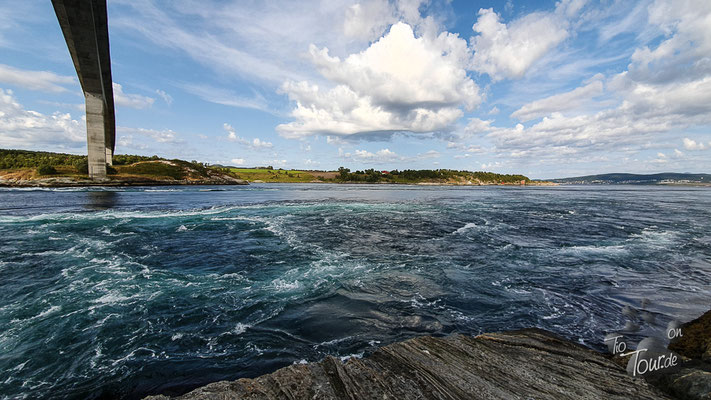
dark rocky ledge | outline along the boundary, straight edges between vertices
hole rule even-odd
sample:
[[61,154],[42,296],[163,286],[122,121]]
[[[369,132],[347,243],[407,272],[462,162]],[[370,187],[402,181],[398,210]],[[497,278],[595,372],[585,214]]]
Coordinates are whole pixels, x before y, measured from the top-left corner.
[[[444,338],[421,337],[383,347],[364,359],[351,358],[345,363],[331,356],[317,363],[295,364],[257,378],[212,383],[179,397],[179,399],[446,399],[667,399],[670,398],[642,380],[628,376],[625,370],[603,355],[539,329],[527,329],[517,331],[485,334],[475,337],[456,335]],[[152,396],[152,400],[167,399],[167,396]]]
[[651,377],[648,381],[668,393],[680,399],[701,400],[711,400],[711,310],[698,318],[682,325],[683,336],[675,339],[669,344],[668,349],[679,353],[684,360],[680,368],[671,373]]

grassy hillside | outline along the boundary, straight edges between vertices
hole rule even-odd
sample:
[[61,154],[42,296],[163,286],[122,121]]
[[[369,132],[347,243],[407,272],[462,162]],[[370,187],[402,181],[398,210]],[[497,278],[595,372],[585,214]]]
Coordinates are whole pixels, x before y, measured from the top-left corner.
[[[229,177],[237,179],[236,175],[226,168],[212,167],[202,163],[179,160],[169,160],[154,156],[150,157],[133,155],[114,155],[113,160],[113,166],[107,168],[108,177],[115,180],[197,181],[223,177]],[[82,179],[87,178],[88,169],[87,156],[72,155],[59,153],[26,151],[22,150],[0,150],[0,178],[7,179],[35,180],[45,178],[61,178]]]
[[[513,184],[530,183],[529,177],[520,175],[499,174],[479,171],[475,172],[444,169],[430,170],[404,170],[380,171],[372,169],[352,172],[347,168],[342,167],[335,171],[312,171],[265,168],[244,168],[212,166],[194,161],[190,162],[176,159],[169,160],[155,156],[115,155],[113,159],[113,166],[106,169],[110,179],[117,180],[144,180],[194,182],[216,178],[239,179],[251,182],[282,183],[322,182],[345,183],[386,183],[473,185],[482,184]],[[87,178],[87,157],[83,156],[58,153],[17,150],[0,150],[0,179],[9,180],[35,180],[44,178],[61,177],[76,179]]]
[[297,170],[267,169],[232,168],[229,169],[240,179],[247,180],[251,182],[259,180],[265,182],[283,182],[287,183],[310,182],[319,179],[310,172]]

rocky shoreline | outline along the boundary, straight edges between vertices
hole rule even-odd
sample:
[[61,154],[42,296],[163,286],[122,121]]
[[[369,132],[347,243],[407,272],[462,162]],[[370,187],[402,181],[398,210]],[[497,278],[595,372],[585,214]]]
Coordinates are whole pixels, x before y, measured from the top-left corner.
[[[526,329],[514,331],[484,334],[474,337],[455,335],[443,338],[420,337],[382,347],[371,355],[361,359],[351,358],[345,362],[330,356],[319,362],[292,365],[254,379],[244,379],[212,383],[178,397],[179,400],[226,399],[477,399],[642,399],[709,398],[677,393],[663,387],[657,387],[640,378],[632,378],[612,358],[539,329]],[[152,400],[167,400],[167,396],[159,395],[146,398]],[[672,398],[669,393],[678,394]]]
[[38,188],[79,187],[95,187],[99,186],[104,187],[139,186],[161,186],[184,185],[249,185],[247,181],[226,176],[221,176],[202,179],[186,179],[182,180],[166,179],[154,179],[137,177],[125,178],[108,178],[103,180],[78,179],[65,177],[61,177],[34,179],[0,179],[0,187]]
[[[669,349],[679,354],[682,361],[678,368],[657,374],[633,377],[624,369],[630,359],[600,353],[546,331],[536,328],[485,334],[474,337],[456,334],[443,338],[424,336],[382,347],[369,356],[361,359],[351,358],[345,362],[330,356],[319,362],[291,365],[257,378],[211,383],[176,398],[180,400],[235,399],[321,399],[325,400],[348,399],[607,399],[711,399],[711,310],[700,317],[681,326],[684,335],[670,342]],[[168,396],[158,395],[145,398],[151,400],[168,400]]]
[[171,186],[194,185],[247,185],[251,183],[291,183],[295,184],[312,183],[374,185],[407,185],[430,186],[559,186],[558,184],[544,183],[527,183],[526,185],[514,184],[487,183],[471,184],[427,182],[413,183],[379,182],[375,183],[357,182],[326,182],[322,181],[300,182],[267,182],[259,180],[249,181],[225,176],[206,179],[187,179],[183,180],[165,179],[153,179],[133,177],[129,178],[109,178],[105,180],[78,179],[66,177],[60,177],[33,179],[6,179],[0,178],[0,187],[7,187],[28,188],[35,187],[39,188],[78,187],[119,186]]

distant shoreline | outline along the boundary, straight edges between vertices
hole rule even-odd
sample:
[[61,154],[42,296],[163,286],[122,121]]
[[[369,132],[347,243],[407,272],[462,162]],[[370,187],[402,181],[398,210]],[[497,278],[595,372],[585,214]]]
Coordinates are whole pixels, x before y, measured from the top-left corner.
[[65,177],[58,177],[54,178],[44,178],[24,180],[10,180],[0,178],[0,187],[9,188],[70,188],[93,187],[136,187],[169,186],[239,186],[254,184],[327,184],[340,185],[344,184],[359,185],[390,185],[423,186],[472,187],[489,187],[493,186],[512,187],[553,187],[598,186],[604,187],[619,186],[693,187],[711,187],[711,183],[593,183],[563,183],[544,181],[532,181],[525,184],[515,183],[486,183],[474,184],[443,182],[369,182],[347,181],[321,181],[299,182],[267,181],[251,181],[235,179],[229,181],[221,179],[191,180],[120,179],[110,178],[104,181],[95,181],[87,179],[76,179]]
[[344,181],[318,181],[304,182],[256,181],[237,180],[233,181],[217,180],[192,180],[188,181],[136,179],[108,179],[104,181],[96,181],[85,179],[78,180],[64,177],[44,178],[28,180],[10,180],[0,179],[0,187],[17,188],[39,188],[46,187],[50,188],[73,187],[129,187],[152,186],[188,186],[215,185],[224,186],[258,184],[329,184],[340,185],[344,184],[363,185],[395,185],[418,186],[463,186],[467,187],[496,186],[520,187],[527,186],[561,186],[560,184],[548,182],[530,182],[525,184],[499,183],[464,184],[445,182],[370,182]]

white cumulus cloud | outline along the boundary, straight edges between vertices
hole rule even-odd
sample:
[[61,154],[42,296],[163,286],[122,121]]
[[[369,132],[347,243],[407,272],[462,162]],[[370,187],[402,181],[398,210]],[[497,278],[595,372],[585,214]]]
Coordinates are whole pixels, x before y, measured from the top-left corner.
[[86,126],[84,121],[73,119],[69,113],[56,113],[49,115],[26,109],[17,102],[12,91],[0,89],[0,142],[3,148],[13,148],[35,150],[45,150],[49,149],[79,151],[85,147],[86,133]]
[[382,149],[375,152],[370,152],[366,150],[356,150],[352,153],[343,153],[340,155],[344,158],[360,162],[368,162],[377,164],[400,160],[403,158],[398,154],[386,148],[387,149]]
[[445,130],[462,115],[461,105],[470,111],[482,101],[477,85],[466,75],[467,49],[466,42],[453,34],[443,33],[436,37],[416,37],[411,27],[403,22],[393,25],[388,33],[363,52],[352,54],[344,59],[331,56],[327,48],[320,49],[313,45],[309,48],[311,58],[321,74],[336,86],[330,89],[323,89],[317,85],[306,82],[286,82],[281,88],[297,106],[291,113],[296,121],[278,126],[277,130],[285,137],[295,138],[316,134],[346,135],[403,131],[426,132]]
[[137,109],[145,109],[151,107],[155,100],[154,98],[149,97],[136,94],[132,94],[124,93],[123,90],[122,85],[115,82],[113,84],[113,91],[115,104],[118,106],[123,106],[132,108]]
[[470,39],[474,51],[472,66],[474,70],[487,74],[495,81],[507,78],[521,78],[532,65],[549,51],[568,37],[566,15],[577,11],[579,8],[566,8],[566,13],[551,13],[537,12],[526,15],[507,24],[501,22],[500,16],[491,9],[480,9],[478,18],[472,29],[478,34]]
[[683,141],[684,148],[687,150],[702,150],[706,149],[706,146],[701,142],[697,142],[694,140],[688,138],[684,138]]
[[268,149],[273,147],[273,143],[257,138],[255,138],[250,141],[237,135],[235,130],[230,124],[224,123],[222,128],[228,133],[227,140],[236,142],[253,149]]

